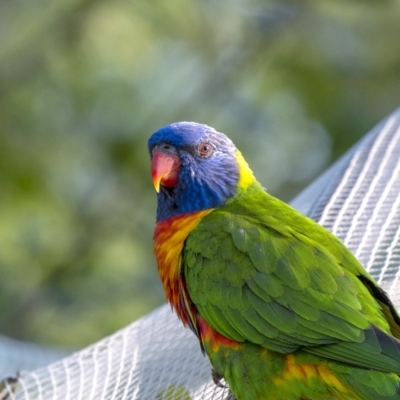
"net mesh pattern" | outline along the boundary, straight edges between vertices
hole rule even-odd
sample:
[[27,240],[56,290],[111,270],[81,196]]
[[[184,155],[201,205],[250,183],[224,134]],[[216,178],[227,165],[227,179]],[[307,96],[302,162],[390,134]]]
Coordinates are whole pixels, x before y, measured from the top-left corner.
[[[211,399],[215,400],[227,398],[228,391],[215,385],[211,378],[211,367],[206,357],[202,356],[198,341],[190,331],[184,328],[168,306],[163,306],[135,323],[89,347],[38,369],[20,371],[17,376],[3,380],[0,386],[0,399],[33,400],[77,400],[163,399],[168,400]],[[400,304],[400,242],[400,111],[396,111],[367,135],[320,178],[293,201],[294,206],[319,222],[340,237],[357,256],[366,268],[389,294],[398,308]],[[2,352],[2,342],[0,339],[0,367],[18,353],[36,351],[37,359],[43,361],[39,356],[41,349],[15,346],[14,352],[8,347]],[[60,356],[50,350],[43,350],[49,356]],[[16,373],[15,369],[8,368],[7,373]],[[31,368],[21,362],[22,368]]]
[[56,360],[66,356],[72,352],[63,349],[49,348],[8,338],[0,335],[0,378],[5,376],[7,374],[14,373],[22,368],[31,370],[48,365]]

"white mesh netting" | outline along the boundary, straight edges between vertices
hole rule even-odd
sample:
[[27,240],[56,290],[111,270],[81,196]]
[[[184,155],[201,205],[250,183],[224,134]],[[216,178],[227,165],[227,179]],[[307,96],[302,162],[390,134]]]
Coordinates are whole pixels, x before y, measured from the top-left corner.
[[[14,375],[14,379],[6,379],[0,386],[0,399],[35,400],[78,400],[162,399],[169,400],[210,399],[223,399],[228,392],[215,386],[211,379],[211,367],[207,359],[202,356],[197,340],[191,332],[183,327],[168,306],[164,306],[113,335],[85,349],[36,370],[23,370],[16,376],[17,368],[25,369],[43,365],[56,357],[61,357],[59,353],[0,338],[0,373]],[[293,201],[294,206],[318,221],[339,236],[359,258],[365,266],[392,298],[396,305],[400,305],[399,279],[400,271],[400,111],[396,111],[371,132],[313,184]]]

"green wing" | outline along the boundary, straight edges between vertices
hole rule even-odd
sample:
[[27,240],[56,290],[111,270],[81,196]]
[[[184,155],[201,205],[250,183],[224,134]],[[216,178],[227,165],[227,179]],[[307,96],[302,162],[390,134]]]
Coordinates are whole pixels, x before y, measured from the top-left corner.
[[[271,350],[283,353],[292,352],[301,348],[318,355],[367,368],[400,373],[400,342],[384,332],[390,332],[390,326],[372,292],[379,290],[351,253],[332,235],[315,223],[285,205],[287,218],[279,222],[273,218],[267,221],[256,218],[254,210],[249,209],[247,216],[236,212],[234,207],[215,211],[206,216],[186,240],[183,256],[183,269],[189,294],[202,317],[217,331],[227,337],[241,342],[250,341]],[[301,222],[302,217],[308,236],[292,227]],[[388,305],[388,314],[393,313],[393,306]],[[291,222],[291,228],[287,228],[286,222]],[[372,287],[366,287],[364,280]]]

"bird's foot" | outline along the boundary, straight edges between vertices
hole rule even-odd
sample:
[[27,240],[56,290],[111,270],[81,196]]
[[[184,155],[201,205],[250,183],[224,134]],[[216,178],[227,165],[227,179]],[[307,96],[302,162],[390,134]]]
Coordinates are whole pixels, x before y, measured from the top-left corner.
[[[229,389],[228,385],[222,382],[224,379],[223,375],[218,372],[214,369],[212,369],[212,378],[214,383],[219,387],[223,389]],[[229,391],[228,395],[226,397],[225,396],[223,400],[237,400],[233,393]]]
[[227,385],[221,382],[224,379],[223,375],[218,372],[214,369],[213,368],[211,372],[213,381],[218,387],[225,389],[227,388]]

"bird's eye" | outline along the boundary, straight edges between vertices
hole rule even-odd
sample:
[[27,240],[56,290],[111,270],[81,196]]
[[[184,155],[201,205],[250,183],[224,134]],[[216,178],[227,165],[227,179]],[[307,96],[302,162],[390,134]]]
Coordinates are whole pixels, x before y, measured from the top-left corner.
[[199,152],[201,156],[206,157],[210,156],[213,150],[211,144],[207,142],[202,142],[199,146]]

